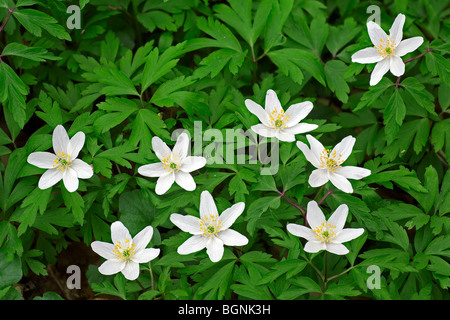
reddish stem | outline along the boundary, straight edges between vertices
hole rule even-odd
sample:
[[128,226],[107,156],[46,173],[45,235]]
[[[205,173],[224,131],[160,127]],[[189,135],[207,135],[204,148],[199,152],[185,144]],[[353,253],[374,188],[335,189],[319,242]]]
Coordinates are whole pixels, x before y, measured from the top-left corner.
[[299,210],[302,214],[303,217],[305,221],[305,226],[309,226],[308,225],[306,218],[306,211],[300,206],[295,203],[289,198],[285,195],[285,191],[282,192],[278,191],[277,191],[279,195],[285,199],[293,206]]
[[[406,64],[407,63],[417,59],[423,56],[427,53],[432,51],[432,49],[428,48],[426,48],[428,49],[424,52],[420,54],[415,57],[408,59],[402,62]],[[396,90],[400,84],[401,76],[399,76],[395,84]]]
[[9,13],[4,22],[0,27],[0,32],[2,32],[10,18],[11,15],[14,11],[16,7],[15,7],[12,9],[8,8]]

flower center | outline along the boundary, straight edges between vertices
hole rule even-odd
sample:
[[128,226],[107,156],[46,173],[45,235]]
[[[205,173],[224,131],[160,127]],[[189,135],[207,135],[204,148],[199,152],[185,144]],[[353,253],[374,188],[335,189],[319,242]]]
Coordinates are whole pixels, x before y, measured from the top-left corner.
[[342,164],[344,160],[341,160],[342,155],[340,153],[337,157],[337,155],[335,150],[333,151],[329,149],[324,149],[320,154],[320,159],[319,157],[320,163],[320,167],[322,168],[326,168],[333,172],[335,172],[337,168],[341,167],[340,164]]
[[179,156],[177,155],[172,154],[167,157],[163,159],[162,160],[163,166],[167,171],[171,173],[180,171],[181,163]]
[[383,57],[383,59],[388,58],[391,56],[395,56],[395,52],[396,50],[397,44],[394,43],[390,37],[388,37],[385,42],[383,39],[380,39],[380,43],[377,47],[376,45],[375,47],[379,53],[379,55]]
[[313,229],[316,239],[320,240],[322,242],[331,243],[334,238],[336,237],[336,232],[335,234],[334,230],[337,226],[332,225],[326,221],[319,226]]
[[123,262],[127,262],[132,260],[135,253],[136,253],[135,244],[131,243],[130,239],[126,239],[124,244],[123,244],[119,241],[118,240],[114,247],[113,253],[117,259]]
[[218,218],[217,214],[215,215],[212,214],[202,219],[198,219],[200,220],[200,231],[202,232],[202,236],[205,237],[209,238],[216,237],[217,235],[221,230],[222,224]]
[[72,165],[72,160],[70,159],[71,157],[70,155],[63,152],[57,152],[54,162],[53,168],[56,168],[58,170],[64,171]]
[[269,113],[269,126],[274,129],[284,129],[287,125],[287,123],[289,119],[289,115],[286,115],[284,111],[281,109],[279,113],[275,108],[270,115]]

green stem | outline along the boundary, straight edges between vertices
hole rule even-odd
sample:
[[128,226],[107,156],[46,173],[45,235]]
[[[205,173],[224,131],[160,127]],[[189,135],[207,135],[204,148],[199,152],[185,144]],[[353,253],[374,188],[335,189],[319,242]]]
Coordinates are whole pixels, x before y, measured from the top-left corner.
[[323,288],[323,292],[325,292],[327,288],[327,284],[329,280],[328,279],[328,256],[327,251],[325,251],[324,256],[324,269]]
[[149,269],[151,280],[151,290],[154,290],[154,279],[152,270],[151,265],[151,263],[149,263]]
[[318,197],[319,195],[323,190],[325,186],[325,184],[321,186],[319,190],[315,196],[313,200],[315,201]]

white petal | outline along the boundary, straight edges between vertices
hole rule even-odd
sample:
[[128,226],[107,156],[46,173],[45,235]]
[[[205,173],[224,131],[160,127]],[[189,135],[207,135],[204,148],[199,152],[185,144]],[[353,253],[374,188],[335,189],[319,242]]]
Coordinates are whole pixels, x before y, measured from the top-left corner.
[[240,202],[238,203],[233,205],[229,208],[223,211],[220,216],[219,219],[222,224],[222,230],[227,229],[229,228],[242,213],[243,212],[245,207],[245,203],[244,202]]
[[393,42],[396,47],[401,41],[403,37],[403,28],[405,20],[405,15],[401,14],[398,14],[394,22],[389,31],[389,35]]
[[79,178],[83,179],[87,179],[92,177],[93,175],[93,171],[92,167],[85,162],[79,159],[74,159],[70,168],[74,170]]
[[248,244],[248,238],[236,231],[231,229],[227,229],[218,233],[218,238],[222,241],[224,245],[231,246],[243,246],[247,244]]
[[245,104],[248,110],[253,114],[257,116],[261,123],[267,126],[269,125],[269,115],[260,105],[253,101],[249,99],[245,99]]
[[126,263],[118,260],[106,260],[98,269],[100,273],[106,275],[110,275],[115,274],[122,271],[125,267]]
[[220,261],[223,255],[224,251],[224,245],[222,240],[221,240],[217,237],[212,237],[214,238],[209,238],[206,243],[207,253],[209,257],[212,262],[216,262]]
[[345,204],[341,204],[335,211],[331,216],[328,221],[328,223],[334,226],[335,226],[334,232],[336,233],[340,232],[343,228],[345,224],[348,214],[348,206]]
[[85,135],[84,133],[80,131],[75,134],[69,141],[67,148],[67,152],[71,157],[71,159],[76,159],[78,156],[84,144],[85,140]]
[[392,74],[398,77],[399,76],[403,75],[405,71],[405,65],[401,58],[397,56],[391,56],[389,60],[390,60],[390,70]]
[[338,143],[333,149],[330,154],[334,159],[336,162],[341,163],[345,161],[350,155],[357,139],[351,136],[347,136]]
[[324,242],[318,241],[309,241],[305,244],[304,249],[305,251],[311,253],[315,253],[326,249],[326,246]]
[[152,147],[156,155],[161,161],[171,155],[171,150],[163,140],[156,136],[155,135],[152,139]]
[[115,257],[114,253],[113,252],[114,248],[113,244],[100,241],[95,241],[91,243],[91,247],[93,251],[102,257],[106,259],[114,259]]
[[29,155],[27,159],[27,162],[31,164],[40,168],[47,169],[52,169],[55,164],[55,159],[57,158],[55,154],[47,152],[34,152]]
[[277,114],[278,113],[282,110],[283,110],[279,100],[276,93],[271,89],[269,89],[266,94],[265,101],[265,110],[269,115],[273,113],[272,112],[276,110]]
[[374,68],[371,74],[370,81],[370,86],[372,86],[376,85],[389,70],[390,66],[390,62],[389,59],[384,59],[377,63]]
[[56,155],[58,152],[62,152],[67,153],[67,148],[69,143],[69,139],[68,135],[66,131],[62,125],[59,125],[54,129],[52,138],[53,148]]
[[317,127],[318,129],[318,125],[314,124],[304,123],[299,123],[291,127],[286,128],[282,130],[283,133],[287,133],[295,135],[296,134],[305,133],[316,129]]
[[205,166],[206,164],[206,158],[201,156],[189,156],[184,159],[184,160],[180,168],[181,171],[186,172],[188,173],[199,169]]
[[196,186],[196,184],[192,176],[188,173],[184,172],[180,170],[181,171],[176,172],[175,175],[175,181],[179,186],[188,191],[192,191],[195,190]]
[[137,262],[138,263],[147,263],[152,260],[156,258],[160,253],[160,249],[152,248],[148,248],[138,252],[133,256],[133,261]]
[[333,240],[334,243],[341,243],[345,242],[350,241],[360,236],[364,233],[364,229],[362,228],[346,228],[337,233],[335,238]]
[[309,177],[308,182],[311,186],[312,187],[318,187],[323,185],[327,182],[329,181],[328,173],[328,169],[314,169]]
[[213,198],[209,191],[204,191],[201,193],[200,204],[200,218],[203,219],[210,216],[211,215],[218,216],[218,211]]
[[354,166],[344,166],[346,167],[341,167],[336,170],[336,174],[337,173],[343,176],[348,179],[354,179],[359,180],[370,175],[371,171],[368,169],[363,168]]
[[302,120],[310,113],[313,108],[313,104],[309,101],[304,101],[306,102],[303,102],[291,105],[285,113],[286,116],[289,116],[287,123],[288,127],[290,127],[294,125],[299,123]]
[[294,142],[295,140],[295,135],[291,133],[289,133],[284,130],[278,130],[277,138],[281,141],[290,142]]
[[418,36],[418,37],[409,38],[402,41],[400,43],[397,47],[395,53],[395,55],[401,57],[409,53],[414,51],[422,45],[423,41],[423,37]]
[[156,184],[155,190],[156,194],[161,195],[168,191],[172,185],[175,180],[175,175],[172,173],[166,173],[168,174],[159,177]]
[[126,240],[132,241],[132,238],[128,230],[123,224],[123,223],[119,221],[116,221],[111,224],[111,238],[114,245],[118,242],[125,243]]
[[194,235],[188,239],[181,245],[178,247],[177,252],[182,255],[185,255],[199,251],[206,247],[206,242],[207,242],[206,238],[199,235]]
[[326,221],[325,217],[323,213],[319,207],[316,201],[309,201],[307,205],[307,214],[306,218],[309,225],[310,225],[311,229],[314,229],[318,227],[323,223]]
[[368,33],[371,40],[374,46],[376,47],[380,45],[380,43],[387,43],[387,35],[385,32],[379,25],[372,21],[369,21],[367,24]]
[[190,140],[188,134],[184,132],[178,136],[176,143],[172,151],[172,154],[176,156],[182,161],[183,161],[186,156],[187,156],[190,143]]
[[77,190],[79,185],[79,182],[76,171],[70,168],[69,168],[64,172],[63,177],[63,179],[64,185],[69,192],[73,192]]
[[341,190],[346,193],[352,193],[353,191],[353,189],[351,183],[343,176],[339,174],[331,172],[329,172],[329,178],[332,184],[337,188]]
[[352,58],[352,62],[363,64],[375,63],[381,61],[383,58],[379,53],[377,49],[373,47],[369,47],[358,51],[352,55],[351,60]]
[[287,230],[292,234],[299,237],[303,238],[307,240],[314,240],[315,238],[315,234],[313,230],[302,225],[294,224],[292,223],[287,225]]
[[310,135],[306,135],[306,137],[310,145],[310,148],[312,152],[316,157],[319,163],[320,161],[320,155],[325,149],[323,145],[317,139]]
[[168,171],[166,170],[161,162],[157,162],[159,163],[155,163],[144,165],[138,168],[138,173],[144,176],[149,177],[159,177],[168,173]]
[[344,255],[348,253],[349,251],[343,244],[337,243],[330,243],[326,244],[326,249],[327,251],[337,255]]
[[139,263],[132,261],[128,261],[122,271],[121,271],[125,278],[132,281],[137,279],[139,276],[140,269],[139,267]]
[[39,188],[43,190],[53,186],[54,185],[60,181],[63,177],[63,172],[57,169],[49,169],[42,175],[39,181],[38,186]]
[[297,141],[296,143],[297,147],[301,150],[305,157],[314,167],[319,168],[320,168],[320,163],[316,155],[310,150],[306,144],[300,141]]
[[136,235],[135,236],[132,241],[134,245],[136,245],[135,249],[137,253],[138,252],[146,248],[146,247],[150,241],[153,235],[153,229],[151,226],[147,226]]
[[184,232],[188,232],[194,235],[198,235],[202,233],[200,230],[200,219],[197,218],[193,216],[189,215],[184,216],[176,213],[170,215],[170,221]]
[[271,128],[263,124],[258,124],[251,127],[251,129],[256,133],[261,136],[270,138],[272,137],[276,137],[277,135],[278,130],[274,129]]

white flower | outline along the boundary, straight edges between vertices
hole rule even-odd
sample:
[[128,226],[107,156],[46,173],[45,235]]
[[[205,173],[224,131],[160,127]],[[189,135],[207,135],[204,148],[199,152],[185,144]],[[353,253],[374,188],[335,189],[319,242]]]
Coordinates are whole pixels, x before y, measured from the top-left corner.
[[342,167],[341,164],[348,158],[352,151],[356,139],[350,135],[346,137],[331,150],[329,149],[325,149],[319,141],[310,135],[305,135],[310,145],[310,150],[304,142],[297,141],[296,145],[303,153],[308,161],[317,168],[311,174],[308,182],[313,187],[323,186],[322,185],[329,181],[339,189],[347,193],[352,193],[353,189],[351,183],[346,179],[361,179],[370,175],[371,171],[367,169],[353,166],[346,166]]
[[241,214],[245,207],[244,203],[240,202],[227,209],[219,216],[217,209],[211,194],[207,191],[203,191],[200,200],[200,219],[190,215],[183,216],[179,214],[175,213],[170,216],[170,220],[183,231],[194,235],[184,242],[177,250],[178,253],[184,255],[199,251],[206,247],[208,256],[212,262],[220,261],[224,252],[224,245],[231,246],[243,246],[248,243],[248,239],[240,233],[229,228]]
[[308,101],[291,105],[288,110],[284,111],[274,90],[267,90],[265,101],[265,111],[260,105],[249,99],[245,99],[245,104],[249,111],[258,117],[262,124],[253,125],[251,128],[254,132],[264,137],[275,137],[282,141],[291,142],[295,141],[295,135],[311,131],[319,127],[316,124],[298,123],[302,120],[310,113],[313,107],[312,103]]
[[139,268],[139,263],[146,263],[157,257],[160,253],[160,249],[146,248],[153,235],[153,228],[149,225],[141,231],[133,238],[130,235],[129,231],[119,220],[111,224],[111,234],[112,244],[100,241],[95,241],[91,243],[92,250],[107,260],[99,267],[99,272],[105,275],[111,275],[120,272],[129,280],[134,280],[138,278],[140,269]]
[[180,187],[188,191],[193,191],[196,187],[195,181],[189,173],[195,170],[202,168],[206,163],[206,158],[199,156],[187,156],[189,145],[189,138],[186,133],[182,133],[177,139],[176,143],[172,151],[160,138],[156,136],[152,138],[152,146],[156,155],[162,162],[140,166],[138,169],[139,174],[148,177],[159,177],[156,185],[155,192],[159,195],[164,194],[172,185],[175,181]]
[[379,82],[386,72],[390,70],[393,75],[398,77],[404,74],[405,70],[405,65],[400,57],[417,49],[423,42],[423,38],[419,36],[403,40],[403,27],[405,20],[405,15],[399,13],[389,31],[389,37],[380,26],[372,21],[367,23],[367,27],[369,35],[374,47],[365,48],[352,55],[352,62],[364,64],[371,63],[377,63],[371,74],[370,83],[371,87]]
[[305,244],[304,251],[311,253],[315,253],[321,250],[325,250],[338,255],[346,255],[349,251],[342,243],[355,239],[364,233],[364,228],[349,228],[343,229],[348,213],[348,206],[344,204],[340,205],[327,221],[324,215],[318,205],[315,201],[309,201],[307,208],[307,214],[306,218],[310,228],[301,225],[293,224],[287,224],[287,230],[293,235],[304,238],[309,241]]
[[77,132],[70,140],[66,131],[62,125],[58,125],[55,129],[52,136],[54,153],[46,152],[37,152],[31,153],[28,157],[27,162],[40,168],[49,169],[40,178],[38,185],[39,189],[46,189],[53,186],[62,179],[66,188],[69,192],[73,192],[77,190],[79,185],[78,179],[87,179],[92,177],[93,173],[92,167],[77,157],[83,146],[85,141],[85,134],[82,132]]

